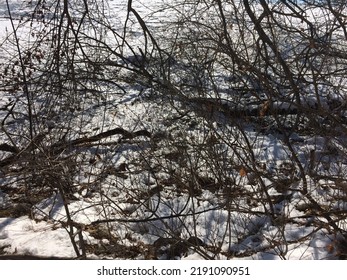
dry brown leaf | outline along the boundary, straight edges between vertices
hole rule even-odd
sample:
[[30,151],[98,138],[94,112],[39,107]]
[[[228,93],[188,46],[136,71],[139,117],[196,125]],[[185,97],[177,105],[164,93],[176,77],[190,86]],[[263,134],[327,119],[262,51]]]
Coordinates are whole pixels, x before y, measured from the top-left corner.
[[239,172],[240,176],[243,177],[247,175],[247,170],[243,167],[242,166]]
[[268,100],[262,104],[259,114],[262,119],[268,112],[270,108],[270,101]]

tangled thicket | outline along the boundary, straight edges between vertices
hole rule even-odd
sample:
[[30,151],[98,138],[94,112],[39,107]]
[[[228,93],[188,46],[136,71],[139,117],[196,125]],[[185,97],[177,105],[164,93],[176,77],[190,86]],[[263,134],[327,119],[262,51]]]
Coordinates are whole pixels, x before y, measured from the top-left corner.
[[[319,235],[328,238],[324,250],[327,258],[346,258],[346,242],[347,162],[346,145],[347,41],[346,4],[341,1],[222,1],[164,1],[154,12],[140,13],[136,1],[128,0],[126,17],[119,22],[113,22],[107,1],[23,1],[26,13],[14,14],[8,4],[7,11],[13,28],[2,45],[1,87],[1,139],[0,144],[1,190],[12,200],[0,210],[0,217],[29,215],[34,220],[53,219],[67,230],[78,258],[86,258],[89,253],[124,258],[178,258],[194,252],[207,259],[259,256],[266,253],[286,259],[297,246],[313,247],[310,241]],[[88,223],[77,221],[81,211],[76,211],[73,204],[85,202],[99,214]],[[52,210],[58,202],[65,214],[63,218],[56,218]],[[100,243],[89,243],[84,237],[86,232]]]

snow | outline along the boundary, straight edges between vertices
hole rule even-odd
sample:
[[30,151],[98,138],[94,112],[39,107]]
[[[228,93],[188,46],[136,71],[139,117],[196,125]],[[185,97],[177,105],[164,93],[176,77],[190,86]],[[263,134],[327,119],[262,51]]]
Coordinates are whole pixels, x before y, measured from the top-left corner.
[[13,254],[28,255],[47,256],[67,258],[74,258],[75,253],[69,240],[65,229],[59,228],[55,228],[54,224],[47,222],[35,222],[25,217],[15,219],[9,218],[1,218],[0,221],[1,228],[0,245],[3,249],[5,253]]
[[[125,69],[115,74],[124,79],[117,86],[99,85],[100,97],[84,95],[79,107],[74,112],[61,109],[64,105],[56,102],[58,115],[47,121],[41,119],[44,129],[64,132],[66,124],[72,129],[64,140],[71,140],[95,135],[120,126],[131,133],[144,129],[153,134],[151,139],[143,135],[129,140],[117,134],[101,140],[99,146],[82,146],[70,147],[81,152],[73,159],[79,166],[60,165],[48,160],[43,164],[48,173],[61,170],[59,180],[65,180],[75,190],[69,200],[67,213],[58,187],[46,190],[42,181],[42,191],[45,195],[28,206],[20,201],[12,202],[16,192],[23,193],[21,183],[12,175],[1,178],[0,195],[0,210],[7,210],[13,202],[19,209],[0,219],[0,255],[15,254],[49,257],[76,258],[76,253],[70,240],[72,228],[76,241],[80,230],[89,249],[87,258],[127,258],[145,259],[147,246],[151,245],[160,237],[185,240],[192,236],[198,237],[206,246],[198,249],[190,247],[176,255],[163,248],[157,250],[158,258],[168,258],[190,260],[210,258],[221,259],[262,260],[273,259],[309,260],[337,258],[336,241],[341,237],[322,227],[316,227],[320,220],[328,224],[325,217],[315,217],[309,199],[296,190],[304,188],[299,168],[293,163],[290,150],[284,144],[283,136],[267,127],[263,128],[264,133],[251,124],[246,127],[242,136],[232,125],[223,125],[223,116],[216,119],[211,126],[205,119],[190,112],[179,122],[180,116],[174,113],[171,105],[175,105],[178,111],[185,111],[187,105],[171,99],[170,104],[151,94],[156,91],[148,87],[146,80],[136,79],[137,84],[130,85],[125,82],[129,74]],[[309,167],[311,150],[321,162],[315,167],[325,174],[347,174],[347,161],[328,150],[345,151],[344,139],[327,138],[323,135],[302,135],[298,132],[289,135],[289,141],[295,144],[296,154],[303,167]],[[117,32],[123,32],[123,24],[127,22],[135,51],[144,46],[144,37],[133,17],[127,19],[127,0],[112,0],[104,10],[111,15],[108,20]],[[169,7],[170,1],[151,0],[147,1],[135,1],[133,6],[147,22],[150,30],[170,35],[166,25],[170,19],[170,11],[159,7]],[[329,189],[335,182],[322,179],[318,182],[307,176],[308,189],[315,200],[325,207],[339,211],[347,211],[346,195],[337,190]],[[12,31],[8,20],[4,1],[0,1],[0,59],[6,64],[14,48],[5,39]],[[220,98],[228,101],[228,80],[224,76],[224,70],[216,70]],[[100,53],[100,61],[125,65],[138,57],[129,49],[123,48],[127,61],[118,61],[117,57],[105,57]],[[254,156],[256,160],[255,169],[261,174],[272,174],[272,176],[259,176],[249,171],[242,175],[244,160]],[[0,109],[8,105],[13,98],[21,100],[21,93],[10,94],[1,89]],[[19,8],[21,1],[11,1],[16,25],[29,8]],[[114,242],[126,251],[123,257],[107,250],[98,255],[97,249],[115,246]],[[211,135],[224,136],[226,140],[201,149]],[[23,46],[32,42],[27,30],[33,30],[21,22]],[[305,96],[302,101],[313,106],[317,98],[313,93]],[[104,35],[115,45],[121,39],[107,30]],[[347,220],[346,215],[336,223],[342,230],[347,231]],[[276,101],[273,106],[280,109],[288,109],[292,104]],[[36,105],[35,111],[44,115],[45,101]],[[15,112],[26,111],[26,102],[18,102]],[[216,178],[230,177],[230,182],[208,180],[212,173]],[[277,217],[273,221],[266,215],[272,206]],[[213,174],[221,161],[224,165],[223,174]],[[248,100],[256,109],[259,101],[250,94]],[[269,206],[266,193],[275,201]],[[172,81],[179,83],[183,78],[178,75]],[[1,150],[1,160],[10,154]],[[218,153],[219,161],[208,161]],[[6,110],[1,110],[0,119],[5,118]],[[166,248],[181,250],[170,243]],[[137,63],[146,63],[141,55]],[[24,118],[20,125],[26,131]],[[238,35],[240,30],[233,30],[231,34]],[[333,200],[336,195],[342,195],[338,201]],[[69,224],[68,215],[72,218],[74,224]],[[193,12],[187,4],[186,13]],[[326,97],[332,94],[322,89]],[[194,182],[201,189],[193,189]],[[139,161],[144,166],[139,172]],[[275,185],[281,179],[284,185]],[[6,137],[1,135],[0,145]],[[252,150],[244,149],[249,144]],[[155,143],[154,134],[159,138]],[[177,9],[173,4],[171,11]],[[123,171],[122,164],[127,164]],[[207,19],[213,21],[212,16]]]

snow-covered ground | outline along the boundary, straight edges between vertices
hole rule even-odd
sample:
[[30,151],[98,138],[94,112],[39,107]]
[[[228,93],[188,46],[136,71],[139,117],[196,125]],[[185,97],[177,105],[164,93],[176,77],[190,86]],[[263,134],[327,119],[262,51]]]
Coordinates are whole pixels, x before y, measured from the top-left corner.
[[[76,110],[64,111],[57,100],[57,115],[46,121],[44,113],[46,103],[39,98],[35,110],[48,146],[61,140],[74,141],[72,147],[65,147],[60,157],[38,157],[40,172],[32,185],[25,185],[17,172],[22,167],[2,167],[0,186],[0,255],[32,255],[48,257],[76,258],[76,250],[70,237],[75,239],[79,252],[86,252],[87,258],[158,259],[335,259],[346,254],[343,235],[332,230],[327,219],[332,218],[342,232],[347,230],[347,193],[345,177],[347,170],[345,136],[339,137],[296,132],[289,137],[297,158],[306,170],[314,169],[325,175],[318,179],[307,175],[303,180],[283,136],[272,130],[270,125],[249,123],[243,124],[242,132],[219,111],[213,122],[200,113],[210,106],[191,113],[184,102],[156,95],[156,88],[152,88],[141,78],[128,77],[129,73],[124,69],[116,73],[106,73],[105,78],[117,75],[123,79],[114,89],[108,85],[100,85],[100,98],[83,94]],[[114,33],[106,28],[103,35],[114,45],[118,44],[126,22],[133,50],[142,49],[146,41],[134,17],[127,18],[127,0],[111,0],[103,8]],[[173,30],[167,30],[167,23],[174,18],[173,11],[186,11],[194,21],[194,11],[173,4],[169,10],[170,1],[151,0],[147,1],[133,1],[133,7],[146,22],[151,32],[163,32],[163,46],[169,48],[169,42],[165,42]],[[12,125],[16,119],[9,112],[13,100],[17,100],[15,112],[26,111],[26,103],[21,92],[8,92],[1,86],[0,119],[9,124],[10,131],[1,130],[0,143],[8,142],[8,133],[13,133],[13,139],[19,138],[17,128],[27,131],[25,116],[16,127]],[[5,68],[9,60],[14,61],[15,46],[4,39],[13,32],[9,19],[5,1],[0,1],[0,57]],[[25,45],[31,42],[29,30],[38,30],[18,20],[31,9],[20,1],[11,1],[14,23],[23,26],[19,33]],[[229,78],[223,69],[216,70],[220,99],[228,101]],[[172,75],[173,84],[184,83],[185,68],[178,63],[176,76]],[[120,127],[124,130],[94,141],[92,137]],[[107,58],[102,52],[99,57],[104,64],[120,63],[114,55]],[[72,190],[67,197],[62,197],[59,187],[54,181],[66,185]],[[11,156],[11,152],[0,150],[1,163]],[[136,59],[129,48],[124,48],[129,61]],[[322,209],[313,209],[312,200],[318,202]],[[285,108],[290,105],[278,102],[277,107]],[[248,166],[246,161],[253,157],[253,166]],[[309,198],[301,191],[304,187],[309,191]],[[137,84],[127,83],[127,78],[135,80]],[[315,98],[313,94],[304,96],[308,100]],[[248,103],[256,102],[250,94]],[[313,153],[318,163],[313,167]],[[56,140],[49,133],[59,135]],[[66,127],[71,129],[63,136]],[[54,162],[59,158],[63,163]]]

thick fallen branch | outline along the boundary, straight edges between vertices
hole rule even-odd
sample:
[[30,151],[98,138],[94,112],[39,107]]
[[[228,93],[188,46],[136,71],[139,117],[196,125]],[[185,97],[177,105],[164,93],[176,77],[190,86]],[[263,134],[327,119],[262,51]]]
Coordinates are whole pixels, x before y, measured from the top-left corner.
[[[87,137],[78,138],[74,140],[55,143],[48,148],[49,152],[52,154],[59,154],[64,150],[69,147],[76,147],[85,144],[96,142],[105,138],[116,135],[121,135],[125,139],[132,139],[140,136],[151,137],[151,133],[146,130],[139,130],[135,132],[131,132],[119,127],[98,134],[93,136]],[[18,161],[24,155],[29,153],[37,147],[39,147],[39,144],[43,141],[45,134],[40,134],[32,140],[26,147],[20,150],[6,143],[0,144],[0,150],[10,152],[14,154],[0,161],[0,167],[4,167],[12,164]]]
[[2,143],[4,144],[0,144],[0,151],[4,151],[13,153],[17,153],[20,151],[15,147],[6,143]]
[[218,112],[230,117],[257,117],[261,118],[266,116],[277,115],[293,115],[310,113],[327,115],[329,114],[333,115],[333,112],[338,111],[345,112],[347,109],[347,104],[340,100],[332,100],[323,108],[318,108],[316,104],[311,104],[302,102],[300,105],[293,103],[282,101],[272,101],[266,100],[246,103],[229,101],[224,99],[196,97],[185,100],[184,103],[188,106],[192,106],[198,110],[200,110],[205,113],[214,113]]
[[98,141],[104,138],[115,135],[122,135],[124,140],[125,139],[132,139],[136,137],[141,136],[151,137],[151,133],[146,130],[141,130],[134,132],[130,132],[122,128],[115,128],[90,137],[85,137],[70,141],[70,142],[66,144],[70,145],[75,146],[80,144],[93,142]]

